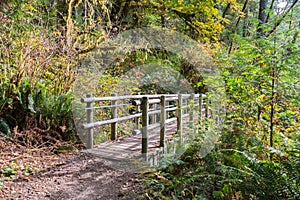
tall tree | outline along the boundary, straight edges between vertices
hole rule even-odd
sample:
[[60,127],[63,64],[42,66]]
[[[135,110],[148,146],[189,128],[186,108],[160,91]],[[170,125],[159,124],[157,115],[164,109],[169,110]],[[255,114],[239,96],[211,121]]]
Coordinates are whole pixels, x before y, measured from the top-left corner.
[[266,22],[267,16],[266,10],[267,8],[268,0],[260,0],[259,3],[259,9],[258,18],[259,22],[257,30],[257,32],[259,36],[263,36],[265,31],[264,30],[263,26]]

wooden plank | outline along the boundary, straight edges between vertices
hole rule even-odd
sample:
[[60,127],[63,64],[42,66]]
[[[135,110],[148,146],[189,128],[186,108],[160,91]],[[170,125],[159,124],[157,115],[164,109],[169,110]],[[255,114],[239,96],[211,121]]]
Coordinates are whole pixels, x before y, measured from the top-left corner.
[[[142,99],[144,97],[148,97],[148,99],[154,99],[154,98],[158,99],[160,98],[162,94],[157,94],[159,95],[133,95],[119,96],[113,97],[115,96],[105,97],[96,97],[82,98],[81,101],[83,103],[93,102],[104,101],[120,100],[129,99]],[[165,94],[165,96],[172,97],[176,96],[176,94]]]
[[173,101],[178,100],[178,95],[175,97],[170,97],[166,98],[167,103],[169,101]]
[[165,123],[168,124],[177,120],[177,117],[172,117],[174,118],[166,119]]
[[148,111],[148,115],[157,114],[161,112],[160,110],[151,110],[153,111]]
[[92,108],[95,109],[99,109],[108,108],[119,107],[128,106],[132,104],[118,104],[116,105],[103,105],[95,107]]
[[[103,97],[90,97],[82,98],[81,101],[83,103],[93,102],[104,101],[120,100],[129,99],[141,99],[145,96],[146,96],[150,99],[155,98],[159,98],[163,95],[164,95],[169,98],[178,98],[178,94],[159,94],[157,95],[131,95],[119,96],[113,97],[115,96]],[[190,94],[183,94],[183,99],[186,99],[190,97]],[[205,97],[205,94],[202,94],[203,97]],[[198,95],[197,93],[196,98]],[[169,101],[168,99],[167,101]]]
[[173,107],[165,109],[167,113],[168,112],[174,111],[178,109],[178,107]]
[[[154,124],[148,125],[148,131],[152,131],[150,130],[160,127],[160,123],[156,123]],[[169,124],[177,120],[177,118],[175,117],[168,119],[165,120],[165,124]],[[142,132],[142,130],[140,129],[137,129],[133,130],[133,132],[134,134],[132,135],[134,135],[141,134]],[[187,116],[186,114],[185,118]]]
[[148,102],[148,104],[156,104],[160,103],[160,99],[149,99]]
[[[161,99],[157,98],[164,96],[165,100],[164,110],[166,113],[168,112],[177,110],[177,132],[178,132],[180,136],[183,128],[182,119],[188,115],[191,122],[194,118],[194,108],[199,106],[200,116],[200,121],[202,117],[203,110],[207,118],[209,114],[208,103],[207,97],[203,103],[203,97],[207,96],[203,94],[180,94],[178,95],[174,94],[168,95],[158,94],[160,95],[136,95],[118,96],[114,95],[111,97],[93,98],[93,95],[88,95],[81,101],[87,103],[86,111],[88,120],[86,124],[83,125],[83,128],[88,129],[88,142],[87,146],[92,149],[93,145],[93,128],[99,126],[107,124],[111,124],[111,139],[113,140],[117,139],[117,123],[123,121],[132,119],[136,119],[143,116],[147,116],[147,120],[142,117],[142,124],[145,124],[146,124],[146,128],[142,125],[142,135],[146,137],[142,137],[142,143],[144,143],[144,148],[142,148],[142,152],[148,152],[148,140],[147,138],[148,132],[151,126],[149,126],[149,115],[152,115],[160,113],[161,115],[161,110],[155,110],[149,111],[149,104],[156,104],[161,103]],[[117,117],[117,106],[118,108],[117,100],[134,99],[135,103],[140,105],[142,99],[147,99],[147,113],[135,113],[137,114],[121,117]],[[112,110],[112,119],[97,122],[93,122],[93,111],[95,108],[92,103],[99,100],[104,101],[112,100],[111,106]],[[195,99],[199,99],[196,107],[194,104],[186,105],[182,102],[184,102],[190,98],[192,98],[195,104]],[[178,100],[178,107],[166,107],[167,102]],[[187,107],[191,106],[190,107],[190,112],[184,114]],[[165,124],[171,120],[165,118]],[[139,128],[139,124],[138,120],[136,120],[137,128]],[[163,139],[159,142],[163,144]],[[161,124],[158,125],[162,126]]]
[[[126,136],[119,140],[114,142],[110,141],[102,143],[95,145],[95,148],[91,150],[84,150],[87,152],[91,153],[100,157],[108,161],[115,162],[120,162],[123,164],[121,170],[123,167],[127,167],[130,162],[141,157],[140,153],[141,149],[141,140],[142,138],[140,134],[135,136]],[[157,152],[156,151],[168,148],[172,142],[173,136],[176,131],[176,118],[172,118],[165,121],[175,122],[168,125],[166,132],[166,140],[171,141],[166,143],[166,147],[162,148],[159,148],[159,138],[158,129],[156,129],[149,131],[148,142],[148,150],[147,154],[148,158],[152,156],[150,155]],[[185,124],[188,118],[188,115],[185,115],[186,119],[183,120],[183,124]],[[173,148],[171,144],[171,150],[167,151],[170,153],[170,151],[174,150],[174,146]],[[153,158],[147,159],[154,163]],[[183,137],[187,136],[183,132]]]
[[137,117],[141,117],[142,115],[142,113],[137,113],[137,114],[121,117],[113,119],[112,119],[101,121],[96,122],[92,123],[83,124],[83,128],[86,129],[87,129],[100,126],[113,123],[115,122],[119,122],[132,119]]

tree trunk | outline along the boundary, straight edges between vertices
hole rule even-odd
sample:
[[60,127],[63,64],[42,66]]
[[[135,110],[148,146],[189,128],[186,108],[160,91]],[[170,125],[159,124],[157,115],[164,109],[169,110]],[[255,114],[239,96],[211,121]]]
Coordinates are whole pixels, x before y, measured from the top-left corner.
[[[235,29],[234,29],[233,33],[235,33],[235,30],[238,29],[239,24],[241,20],[241,16],[240,15],[235,25]],[[249,0],[245,0],[242,10],[242,12],[245,12],[247,8],[247,6],[249,2]],[[231,41],[228,52],[228,54],[230,54],[232,50],[233,45],[233,41]]]
[[[272,0],[271,3],[270,8],[268,9],[273,10],[274,5],[275,1],[276,0]],[[268,13],[266,20],[266,24],[268,22],[270,17],[270,13]]]
[[264,35],[264,30],[263,26],[266,22],[267,15],[266,12],[268,1],[269,0],[260,0],[259,5],[259,12],[258,17],[259,23],[257,31],[259,37]]

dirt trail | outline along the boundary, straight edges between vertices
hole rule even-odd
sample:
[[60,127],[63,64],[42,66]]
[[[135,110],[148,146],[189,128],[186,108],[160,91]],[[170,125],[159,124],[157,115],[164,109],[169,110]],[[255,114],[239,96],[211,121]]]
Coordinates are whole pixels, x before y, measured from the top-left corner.
[[25,178],[19,178],[13,181],[4,181],[0,193],[0,199],[51,199],[55,200],[62,199],[95,200],[93,199],[108,200],[126,199],[130,200],[138,198],[138,193],[141,193],[143,181],[138,178],[138,174],[113,169],[106,164],[105,161],[91,155],[82,152],[80,155],[74,155],[64,161],[62,165],[53,167],[44,172],[39,172],[33,176],[29,176]]

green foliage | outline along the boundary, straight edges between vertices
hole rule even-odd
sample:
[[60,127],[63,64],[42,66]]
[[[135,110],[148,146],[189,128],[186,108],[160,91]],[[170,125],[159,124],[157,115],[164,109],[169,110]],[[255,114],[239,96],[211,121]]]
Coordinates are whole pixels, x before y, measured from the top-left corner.
[[[287,24],[283,22],[283,28],[278,28],[276,34],[272,34],[267,37],[252,35],[245,36],[242,31],[233,36],[234,49],[229,57],[222,52],[223,59],[215,61],[219,65],[225,82],[227,111],[221,139],[215,145],[215,149],[204,158],[200,157],[201,142],[197,142],[186,151],[179,161],[170,161],[159,170],[159,175],[155,174],[147,179],[149,183],[145,195],[148,199],[298,199],[300,195],[299,172],[299,144],[300,126],[299,71],[299,45],[294,41],[298,33],[299,27],[287,30]],[[262,27],[266,33],[273,29],[273,24],[266,24]],[[258,21],[252,21],[256,27]],[[289,23],[291,28],[293,23]]]
[[9,176],[14,175],[17,173],[16,169],[13,169],[9,167],[5,168],[2,170],[2,172],[5,176]]
[[211,199],[231,199],[235,198],[246,199],[295,199],[299,198],[299,151],[284,156],[276,154],[276,160],[259,160],[259,154],[262,153],[272,154],[272,152],[262,147],[260,151],[240,151],[233,149],[224,149],[222,143],[213,151],[204,158],[199,158],[199,152],[201,145],[197,144],[193,145],[183,156],[180,161],[169,162],[168,166],[164,165],[160,170],[159,176],[156,174],[147,178],[148,181],[146,195],[151,198],[157,199],[170,197],[180,199],[200,199],[204,198]]
[[[237,37],[236,41],[240,43],[240,48],[232,55],[231,62],[225,69],[223,74],[226,84],[227,94],[229,98],[229,107],[233,108],[231,113],[226,116],[236,123],[239,121],[245,125],[243,128],[247,128],[247,130],[242,130],[252,134],[260,133],[260,137],[267,139],[267,132],[271,131],[271,123],[273,127],[276,137],[282,133],[289,135],[299,133],[299,125],[296,125],[300,118],[297,111],[299,111],[299,84],[296,77],[299,77],[299,68],[296,61],[299,60],[299,49],[294,47],[293,51],[289,51],[283,44],[291,43],[290,39],[279,41],[276,39],[282,36],[279,34],[273,38],[273,42],[270,42],[271,38],[267,40],[265,38],[254,40]],[[293,128],[289,129],[287,124],[291,124]],[[281,33],[287,35],[284,31]],[[286,55],[288,51],[290,55]]]
[[10,136],[13,129],[21,131],[34,128],[38,128],[46,130],[58,131],[58,135],[62,134],[61,138],[70,138],[73,127],[72,125],[71,106],[72,95],[68,92],[74,79],[74,72],[71,67],[76,64],[77,60],[70,57],[71,50],[67,51],[59,31],[56,16],[56,10],[51,9],[50,2],[46,1],[42,2],[38,1],[11,1],[0,3],[0,18],[3,26],[0,27],[0,73],[0,88],[1,92],[0,101],[1,131]]
[[[213,43],[217,47],[222,46],[217,43],[222,32],[222,40],[231,50],[230,58],[223,52],[216,60],[225,81],[227,109],[223,134],[214,151],[204,158],[200,158],[201,139],[195,140],[195,144],[188,149],[180,160],[168,159],[163,163],[160,171],[149,178],[147,191],[144,197],[157,199],[299,199],[299,155],[300,109],[299,62],[300,50],[298,42],[299,27],[298,12],[283,16],[280,12],[277,19],[275,10],[271,11],[269,22],[258,27],[266,34],[258,37],[256,33],[259,22],[256,18],[258,7],[255,1],[251,1],[241,13],[242,6],[233,0],[175,1],[101,1],[97,0],[85,1],[24,1],[14,0],[0,2],[0,132],[12,137],[14,131],[39,130],[44,142],[50,136],[65,140],[74,140],[73,124],[71,109],[72,94],[70,90],[76,74],[73,68],[84,55],[95,48],[103,41],[123,30],[145,26],[162,27],[182,32],[200,42]],[[175,82],[176,74],[167,70],[171,68],[186,78],[197,92],[205,90],[201,76],[194,71],[190,63],[173,53],[155,49],[145,50],[141,49],[122,57],[118,57],[113,64],[99,79],[99,86],[96,93],[100,96],[107,96],[114,92],[124,94],[165,93],[182,90]],[[6,177],[13,176],[20,170],[12,164],[1,170],[1,175]],[[108,108],[101,113],[95,113],[100,118],[110,117],[111,112]],[[33,169],[26,165],[23,170],[25,175],[32,173]],[[154,68],[135,71],[136,67],[149,65]],[[119,127],[119,132],[126,134],[125,127]],[[129,80],[124,74],[136,78]],[[109,132],[106,127],[102,131]]]
[[17,178],[15,177],[22,174],[24,175],[27,176],[34,174],[37,170],[37,168],[36,167],[32,167],[29,163],[29,165],[19,164],[15,161],[11,161],[13,162],[8,163],[4,166],[3,167],[0,171],[0,178],[4,180],[11,179]]

